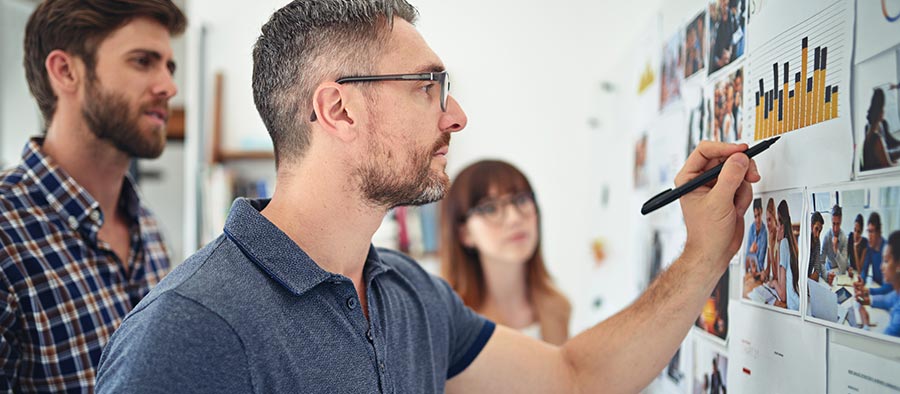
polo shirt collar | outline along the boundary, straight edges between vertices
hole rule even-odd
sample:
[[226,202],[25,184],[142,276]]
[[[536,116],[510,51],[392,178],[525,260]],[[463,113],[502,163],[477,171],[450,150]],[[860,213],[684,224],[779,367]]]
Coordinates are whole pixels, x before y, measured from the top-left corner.
[[[289,237],[260,213],[271,199],[255,199],[239,198],[234,201],[225,224],[224,233],[244,254],[248,259],[258,266],[276,282],[295,295],[300,296],[324,281],[347,280],[344,276],[326,271],[319,266]],[[379,274],[387,271],[391,268],[383,263],[374,247],[370,245],[364,268],[364,281],[368,283]]]

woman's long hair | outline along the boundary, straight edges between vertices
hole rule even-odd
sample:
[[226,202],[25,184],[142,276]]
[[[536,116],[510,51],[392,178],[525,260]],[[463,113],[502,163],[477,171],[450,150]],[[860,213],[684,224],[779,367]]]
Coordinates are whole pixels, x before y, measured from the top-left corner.
[[[483,160],[468,166],[457,175],[441,205],[441,236],[440,251],[442,275],[460,296],[466,305],[475,310],[480,310],[487,295],[486,284],[478,251],[464,246],[460,238],[460,229],[467,220],[469,210],[490,196],[491,192],[501,195],[506,194],[533,193],[531,186],[524,174],[508,163],[496,160]],[[540,210],[535,200],[536,213],[538,220],[538,239],[535,251],[526,264],[526,276],[527,296],[532,304],[543,329],[545,317],[558,313],[562,304],[567,312],[571,308],[567,300],[553,285],[542,258],[540,235]]]
[[878,128],[883,117],[885,102],[885,95],[882,89],[876,88],[873,93],[867,113],[867,119],[869,126],[869,130],[873,132]]
[[787,202],[783,200],[778,204],[778,213],[779,217],[785,237],[788,239],[790,252],[790,267],[793,278],[793,288],[799,295],[799,289],[798,282],[799,278],[798,251],[797,241],[793,234],[792,223]]

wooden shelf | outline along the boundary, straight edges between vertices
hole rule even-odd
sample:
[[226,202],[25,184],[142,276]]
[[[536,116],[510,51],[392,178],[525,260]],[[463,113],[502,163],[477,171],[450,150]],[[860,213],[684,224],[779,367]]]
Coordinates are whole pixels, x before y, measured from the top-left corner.
[[183,107],[174,107],[170,109],[169,116],[166,127],[167,134],[166,135],[167,140],[184,140],[185,136],[185,111]]
[[227,150],[222,147],[222,114],[223,110],[222,105],[223,85],[224,75],[220,72],[215,74],[214,91],[213,116],[213,123],[211,143],[212,143],[211,162],[216,163],[222,163],[230,161],[245,160],[274,160],[274,152],[271,150]]
[[234,151],[218,150],[218,162],[242,160],[274,160],[274,153],[271,151]]

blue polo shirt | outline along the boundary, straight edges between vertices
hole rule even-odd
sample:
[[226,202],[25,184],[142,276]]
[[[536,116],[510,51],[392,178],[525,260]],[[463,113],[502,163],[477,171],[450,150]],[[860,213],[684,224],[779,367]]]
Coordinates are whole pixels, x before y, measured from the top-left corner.
[[98,373],[97,393],[191,392],[196,393],[252,392],[357,393],[443,393],[446,380],[463,371],[481,351],[495,329],[493,324],[466,307],[446,282],[425,272],[416,262],[397,252],[371,247],[363,270],[370,319],[365,318],[350,278],[322,270],[293,241],[259,213],[268,201],[239,199],[232,206],[223,235],[184,262],[151,291],[125,319],[104,350]]

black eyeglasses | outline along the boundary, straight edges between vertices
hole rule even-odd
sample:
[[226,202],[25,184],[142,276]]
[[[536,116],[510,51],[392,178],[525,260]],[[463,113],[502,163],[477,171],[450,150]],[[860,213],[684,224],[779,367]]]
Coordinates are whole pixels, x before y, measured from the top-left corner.
[[[440,87],[440,105],[443,112],[447,112],[447,106],[446,104],[450,89],[450,79],[447,71],[435,72],[407,74],[390,74],[384,75],[362,76],[342,77],[334,81],[339,84],[357,82],[388,81],[435,81],[439,83]],[[316,115],[313,110],[310,120],[312,122],[316,120]]]
[[502,223],[505,218],[506,214],[506,205],[513,205],[521,216],[530,217],[536,213],[536,206],[533,193],[529,192],[522,192],[509,196],[492,199],[488,199],[473,207],[467,213],[466,218],[476,215],[481,217],[494,224]]

